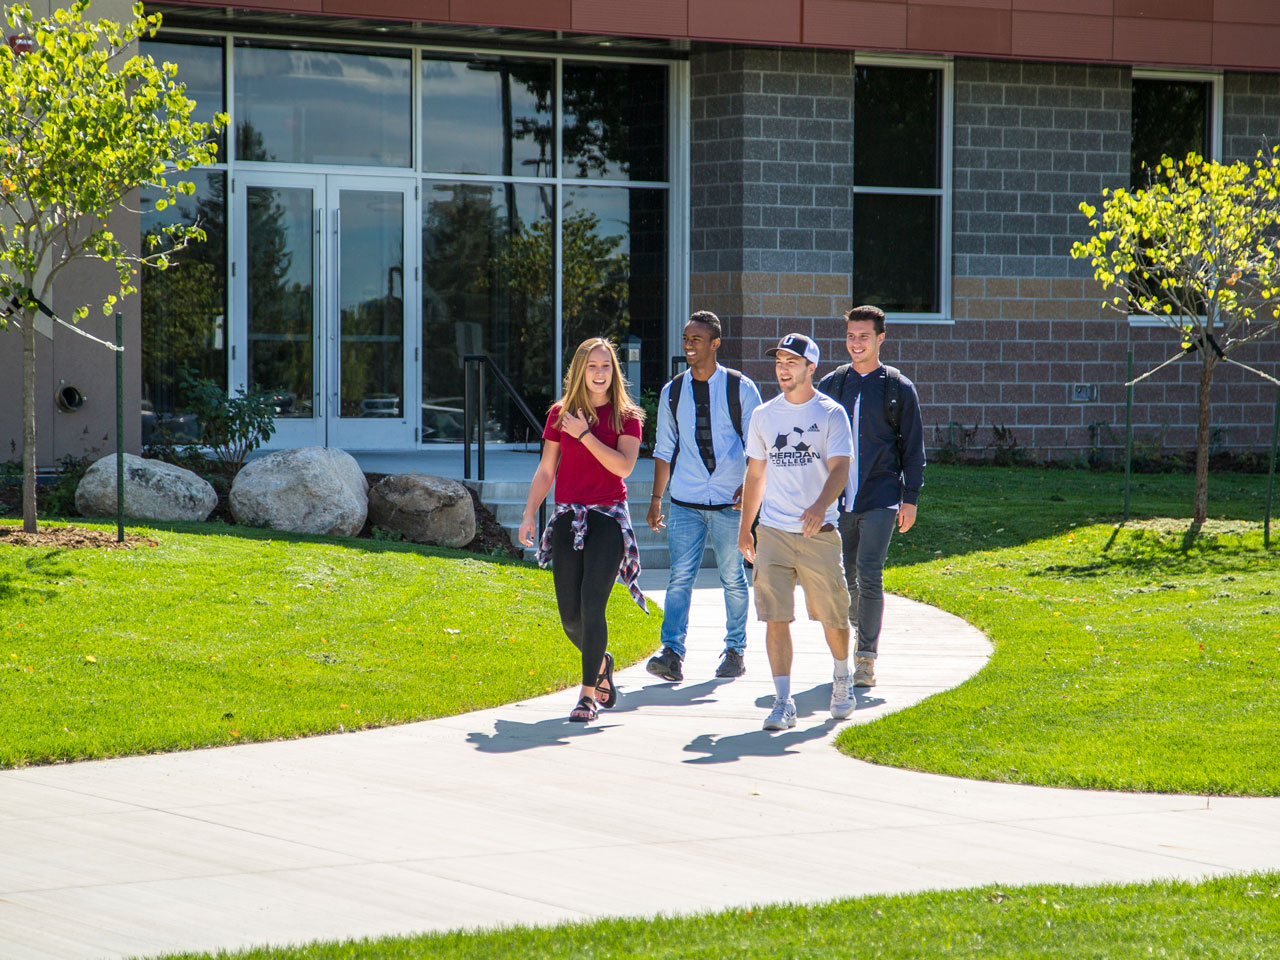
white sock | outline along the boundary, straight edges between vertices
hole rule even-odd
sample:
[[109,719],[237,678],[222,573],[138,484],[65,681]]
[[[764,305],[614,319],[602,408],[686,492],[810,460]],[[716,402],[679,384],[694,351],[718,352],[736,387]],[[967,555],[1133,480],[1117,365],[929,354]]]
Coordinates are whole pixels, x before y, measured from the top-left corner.
[[848,658],[843,659],[838,659],[834,660],[834,668],[833,677],[840,678],[849,676]]
[[790,675],[783,676],[774,676],[773,680],[775,687],[776,695],[778,700],[785,700],[790,698]]

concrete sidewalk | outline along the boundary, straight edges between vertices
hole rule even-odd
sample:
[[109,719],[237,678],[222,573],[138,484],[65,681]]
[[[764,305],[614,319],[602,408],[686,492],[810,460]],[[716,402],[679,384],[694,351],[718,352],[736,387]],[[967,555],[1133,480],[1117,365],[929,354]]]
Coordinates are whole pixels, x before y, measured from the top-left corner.
[[[735,905],[994,883],[1122,881],[1280,868],[1280,799],[1238,799],[1094,793],[971,782],[866,765],[839,755],[828,742],[837,727],[828,716],[830,660],[815,624],[799,623],[794,681],[801,724],[772,736],[760,729],[772,692],[760,624],[751,624],[746,678],[714,681],[724,614],[717,589],[699,589],[685,683],[672,687],[635,668],[620,674],[621,704],[587,727],[566,722],[573,691],[464,716],[355,734],[0,773],[0,959],[74,960],[593,917],[710,910]],[[865,722],[962,682],[981,667],[990,651],[982,635],[955,617],[891,597],[878,686],[862,697],[852,722]],[[655,571],[650,586],[663,587],[666,571]]]

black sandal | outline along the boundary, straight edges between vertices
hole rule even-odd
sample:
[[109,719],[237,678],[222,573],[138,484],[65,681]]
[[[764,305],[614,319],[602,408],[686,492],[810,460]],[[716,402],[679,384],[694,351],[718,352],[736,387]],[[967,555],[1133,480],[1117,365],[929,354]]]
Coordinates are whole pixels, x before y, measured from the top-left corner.
[[590,697],[584,696],[579,701],[577,705],[571,712],[568,719],[572,722],[579,722],[584,723],[592,721],[597,718],[596,702]]
[[[605,669],[598,677],[596,687],[598,704],[601,709],[612,709],[618,701],[617,689],[613,680],[614,661],[612,655],[606,651],[604,655]],[[603,681],[608,684],[605,696],[601,696],[601,689],[600,685]]]

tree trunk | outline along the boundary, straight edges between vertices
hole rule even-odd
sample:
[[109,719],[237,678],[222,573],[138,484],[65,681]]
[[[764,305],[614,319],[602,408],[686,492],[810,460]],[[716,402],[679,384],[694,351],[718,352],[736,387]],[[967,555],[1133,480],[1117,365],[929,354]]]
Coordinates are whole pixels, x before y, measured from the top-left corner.
[[1194,510],[1193,523],[1203,524],[1207,517],[1208,467],[1211,429],[1210,404],[1210,387],[1216,358],[1209,355],[1204,357],[1197,393],[1198,407],[1198,420],[1194,490]]
[[35,412],[36,404],[35,387],[36,381],[35,350],[36,344],[35,311],[29,307],[24,309],[22,314],[23,356],[22,396],[23,442],[22,466],[23,470],[22,492],[23,526],[24,532],[35,533],[37,529],[36,504],[36,431]]

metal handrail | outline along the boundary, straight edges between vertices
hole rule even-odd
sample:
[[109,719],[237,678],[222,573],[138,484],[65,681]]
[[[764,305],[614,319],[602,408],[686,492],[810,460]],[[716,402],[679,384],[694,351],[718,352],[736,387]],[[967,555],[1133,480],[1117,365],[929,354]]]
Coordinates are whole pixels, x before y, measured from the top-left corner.
[[[491,368],[497,380],[514,402],[516,407],[533,430],[540,435],[543,427],[510,380],[489,354],[467,354],[462,357],[464,367],[464,479],[471,479],[471,435],[473,427],[473,408],[477,427],[477,480],[485,481],[485,368]],[[539,509],[539,530],[546,526],[545,498]],[[473,370],[476,387],[473,406]]]

